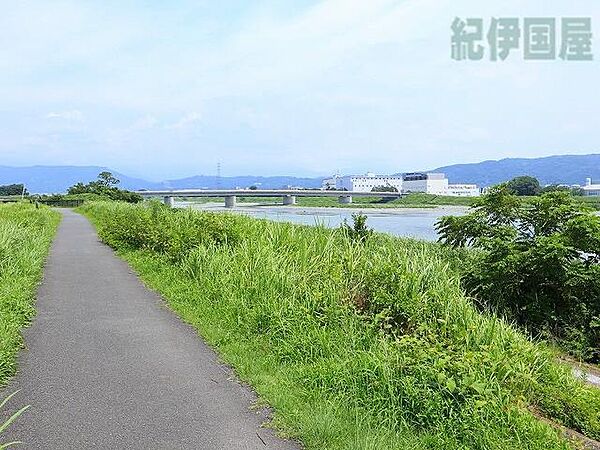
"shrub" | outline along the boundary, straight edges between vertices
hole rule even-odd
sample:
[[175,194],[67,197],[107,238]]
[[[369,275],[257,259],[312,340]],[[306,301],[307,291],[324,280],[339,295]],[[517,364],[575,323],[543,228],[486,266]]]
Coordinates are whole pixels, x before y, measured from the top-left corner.
[[464,266],[463,285],[486,306],[491,307],[527,328],[534,335],[558,339],[567,350],[585,360],[597,362],[600,357],[600,218],[590,213],[567,192],[557,191],[544,194],[524,205],[503,186],[498,186],[481,198],[468,215],[460,217],[443,217],[437,225],[442,241],[453,246],[470,246],[474,248],[470,262]]
[[[174,261],[182,260],[186,255],[201,245],[224,245],[236,243],[238,236],[234,217],[226,214],[216,215],[205,213],[192,212],[188,210],[170,208],[159,202],[150,202],[139,208],[129,205],[104,203],[102,207],[102,219],[105,226],[101,227],[99,233],[103,240],[115,248],[124,247],[132,249],[150,250],[167,256]],[[90,210],[84,206],[83,211]]]
[[349,226],[345,218],[341,226],[342,232],[351,240],[354,242],[364,243],[373,233],[373,230],[369,228],[366,224],[367,220],[367,216],[363,214],[352,214],[353,225]]

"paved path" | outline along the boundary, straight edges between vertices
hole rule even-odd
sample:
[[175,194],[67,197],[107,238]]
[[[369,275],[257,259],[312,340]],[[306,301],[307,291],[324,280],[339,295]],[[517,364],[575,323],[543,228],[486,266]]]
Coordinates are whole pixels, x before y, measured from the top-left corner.
[[276,437],[272,431],[260,427],[266,419],[265,413],[250,410],[256,396],[233,379],[231,372],[218,361],[215,355],[190,328],[168,311],[159,297],[144,287],[126,264],[115,256],[109,248],[99,242],[95,231],[85,218],[70,211],[64,211],[64,216],[50,254],[37,302],[38,317],[25,333],[26,347],[21,353],[18,374],[3,394],[18,388],[22,391],[10,403],[33,405],[15,424],[7,438],[17,438],[25,443],[18,448],[51,450],[61,449],[295,449],[300,447]]

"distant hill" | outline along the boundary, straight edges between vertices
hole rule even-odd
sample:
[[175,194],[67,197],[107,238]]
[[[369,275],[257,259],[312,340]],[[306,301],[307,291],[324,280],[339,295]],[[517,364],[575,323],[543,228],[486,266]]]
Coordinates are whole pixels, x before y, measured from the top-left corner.
[[93,166],[42,166],[16,167],[0,166],[0,185],[16,183],[24,183],[30,193],[59,193],[66,192],[67,188],[79,182],[88,182],[96,179],[99,173],[106,170],[112,172],[121,182],[120,186],[126,189],[135,190],[143,188],[149,189],[162,187],[161,183],[155,183],[131,177],[105,167]]
[[[299,186],[307,188],[319,188],[324,178],[313,178],[285,176],[247,176],[221,177],[202,175],[186,178],[155,182],[128,176],[106,167],[94,166],[42,166],[16,167],[0,166],[0,185],[24,183],[30,193],[61,193],[77,182],[88,182],[95,179],[99,173],[106,170],[112,172],[121,182],[120,187],[131,190],[148,189],[171,189],[200,188],[213,189],[217,188],[230,189],[238,187],[248,187],[254,185],[261,189],[276,189],[289,186]],[[506,181],[521,175],[531,175],[539,179],[542,185],[558,183],[571,184],[584,184],[586,178],[590,177],[596,181],[600,181],[600,153],[589,155],[569,155],[527,159],[523,158],[512,158],[468,164],[461,164],[439,167],[433,171],[444,172],[452,183],[474,183],[483,187]]]
[[290,186],[309,188],[320,188],[324,178],[301,178],[289,176],[271,176],[273,177],[251,176],[221,177],[219,180],[216,176],[207,176],[201,175],[192,177],[174,180],[170,180],[163,183],[165,187],[175,189],[197,188],[216,189],[216,188],[227,189],[234,189],[238,187],[244,187],[255,186],[260,189],[278,189]]
[[106,167],[94,166],[44,166],[16,167],[0,166],[0,185],[6,185],[16,183],[24,183],[30,193],[62,193],[78,182],[86,183],[96,179],[98,174],[103,171],[109,171],[121,181],[120,187],[131,190],[148,189],[171,189],[200,188],[213,189],[217,188],[230,189],[238,187],[248,187],[254,185],[262,189],[275,189],[290,186],[300,186],[310,188],[316,188],[321,186],[323,178],[302,178],[287,176],[275,176],[271,177],[251,176],[223,177],[217,180],[216,176],[197,176],[160,182],[154,182],[128,176]]
[[478,163],[452,165],[438,168],[433,171],[445,173],[451,183],[474,183],[480,186],[488,186],[500,183],[522,175],[529,175],[538,178],[542,185],[551,184],[584,184],[586,178],[590,177],[595,180],[600,181],[600,154],[592,154],[588,155],[567,155],[528,159],[522,158],[509,158],[496,161],[486,161]]

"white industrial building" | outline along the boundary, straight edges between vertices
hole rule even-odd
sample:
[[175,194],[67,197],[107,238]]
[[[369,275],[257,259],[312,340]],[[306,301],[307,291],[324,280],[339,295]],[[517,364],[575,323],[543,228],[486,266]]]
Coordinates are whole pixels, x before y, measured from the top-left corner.
[[393,188],[402,193],[424,193],[436,195],[458,196],[465,197],[475,197],[480,195],[480,189],[474,184],[449,184],[448,180],[443,173],[435,173],[418,172],[414,173],[407,173],[401,176],[376,175],[373,173],[368,173],[364,175],[334,176],[323,181],[322,189],[330,189],[334,187],[337,190],[342,190],[358,192],[372,192],[373,189],[382,187]]
[[419,172],[415,173],[407,173],[403,175],[402,186],[402,193],[425,193],[439,195],[446,195],[448,191],[448,180],[443,173],[426,173]]
[[387,187],[395,188],[399,193],[402,188],[402,177],[400,176],[375,175],[374,173],[368,173],[365,175],[360,175],[344,176],[336,178],[336,189],[359,192],[371,192],[374,188]]
[[407,173],[403,175],[403,182],[402,193],[424,193],[437,195],[468,197],[475,197],[481,194],[480,189],[474,184],[450,184],[444,173],[430,173],[419,172],[415,173]]
[[600,196],[600,184],[592,184],[592,179],[587,177],[585,186],[582,187],[583,193],[583,195],[588,196]]

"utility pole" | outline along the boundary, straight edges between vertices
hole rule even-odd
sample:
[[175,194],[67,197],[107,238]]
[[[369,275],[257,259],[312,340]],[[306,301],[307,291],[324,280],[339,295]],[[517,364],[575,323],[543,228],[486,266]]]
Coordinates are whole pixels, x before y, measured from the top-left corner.
[[217,189],[221,189],[221,165],[220,160],[217,164],[217,168],[216,183],[216,187]]

